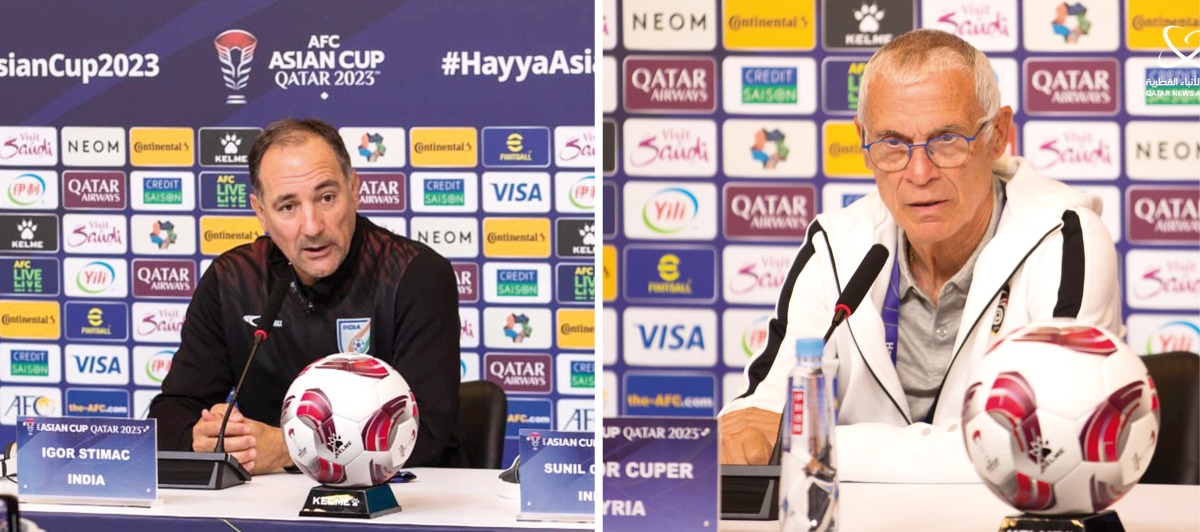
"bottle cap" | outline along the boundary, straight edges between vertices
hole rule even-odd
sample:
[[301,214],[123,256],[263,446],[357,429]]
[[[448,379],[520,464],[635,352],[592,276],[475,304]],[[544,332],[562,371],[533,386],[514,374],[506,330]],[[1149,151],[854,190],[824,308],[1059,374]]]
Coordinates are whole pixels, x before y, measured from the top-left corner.
[[795,351],[797,358],[812,358],[821,359],[824,346],[823,340],[816,338],[805,338],[796,340]]

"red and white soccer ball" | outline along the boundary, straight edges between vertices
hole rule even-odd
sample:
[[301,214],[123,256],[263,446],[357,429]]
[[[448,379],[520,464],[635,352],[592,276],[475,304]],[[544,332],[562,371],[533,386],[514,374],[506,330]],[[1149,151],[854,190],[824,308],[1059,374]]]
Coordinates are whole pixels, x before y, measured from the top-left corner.
[[1159,404],[1153,381],[1138,356],[1119,338],[1105,330],[1071,320],[1053,320],[1029,325],[1011,333],[991,348],[974,371],[964,402],[962,427],[966,449],[985,485],[1008,504],[1027,513],[1048,515],[1096,513],[1116,502],[1138,482],[1153,456],[1159,429]]
[[311,478],[329,487],[366,487],[385,483],[404,465],[416,442],[419,423],[417,403],[408,383],[389,365],[371,356],[355,353],[339,353],[317,360],[302,370],[286,392],[281,415],[281,426],[288,451],[295,465]]

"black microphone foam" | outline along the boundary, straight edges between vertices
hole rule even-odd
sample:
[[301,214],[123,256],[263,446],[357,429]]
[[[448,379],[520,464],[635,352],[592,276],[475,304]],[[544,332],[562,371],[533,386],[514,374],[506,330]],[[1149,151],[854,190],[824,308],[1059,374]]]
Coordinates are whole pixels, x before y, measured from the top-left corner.
[[889,253],[885,246],[877,243],[871,247],[860,264],[847,283],[835,306],[846,306],[849,314],[856,310],[887,261]]
[[286,296],[289,282],[281,278],[276,280],[270,291],[256,330],[254,335],[257,337],[261,334],[266,336],[270,332]]

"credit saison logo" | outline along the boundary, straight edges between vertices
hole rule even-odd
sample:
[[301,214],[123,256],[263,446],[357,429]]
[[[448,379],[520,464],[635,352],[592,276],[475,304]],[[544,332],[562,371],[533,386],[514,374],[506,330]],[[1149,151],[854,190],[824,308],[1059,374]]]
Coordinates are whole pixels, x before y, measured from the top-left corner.
[[465,185],[463,179],[426,179],[423,184],[424,202],[425,206],[465,206]]
[[63,185],[64,191],[63,204],[68,209],[92,209],[115,210],[125,209],[126,203],[126,174],[121,171],[64,171],[63,176]]
[[205,216],[200,219],[201,251],[204,255],[219,255],[239,245],[252,242],[263,234],[256,218],[251,216],[245,217],[221,216]]
[[571,362],[569,367],[570,383],[570,388],[594,388],[595,384],[595,365],[593,361],[580,360]]
[[27,349],[14,349],[9,353],[10,363],[9,367],[11,376],[18,377],[50,377],[50,354],[48,350],[42,349]]
[[798,100],[797,68],[789,67],[745,66],[741,68],[741,102],[748,105],[769,104],[796,104]]
[[503,296],[530,296],[534,297],[538,296],[538,271],[531,269],[499,269],[497,272],[497,294]]

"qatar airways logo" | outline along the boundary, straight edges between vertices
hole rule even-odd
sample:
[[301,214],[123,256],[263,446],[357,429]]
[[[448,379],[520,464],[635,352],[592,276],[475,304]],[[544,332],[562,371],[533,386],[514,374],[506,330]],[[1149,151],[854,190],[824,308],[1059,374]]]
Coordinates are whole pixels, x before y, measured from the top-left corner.
[[1174,243],[1193,244],[1200,240],[1200,216],[1198,216],[1198,204],[1200,204],[1200,190],[1193,187],[1135,187],[1127,189],[1128,199],[1126,204],[1132,212],[1128,220],[1128,229],[1129,241],[1137,243],[1156,243],[1169,244]]
[[180,342],[180,335],[188,304],[149,303],[136,303],[132,305],[133,312],[134,340],[140,342],[156,342],[176,344]]
[[625,110],[632,112],[711,112],[715,109],[715,60],[707,58],[646,57],[626,57],[624,70],[626,77],[624,86]]
[[629,175],[675,177],[709,177],[716,173],[716,125],[710,120],[654,120],[630,119],[625,122],[625,170]]
[[1173,251],[1135,249],[1126,254],[1126,298],[1129,305],[1134,308],[1187,310],[1195,308],[1196,301],[1200,301],[1200,259],[1194,251]]
[[924,0],[922,4],[922,26],[943,30],[963,38],[982,51],[1014,51],[1017,44],[1016,0]]
[[1120,175],[1121,165],[1119,142],[1120,134],[1119,124],[1112,123],[1044,121],[1030,121],[1024,126],[1023,145],[1024,155],[1034,168],[1044,175],[1061,179],[1095,179],[1099,178],[1114,179]]
[[1066,60],[1058,59],[1030,59],[1025,61],[1025,79],[1026,109],[1029,114],[1054,114],[1109,115],[1116,113],[1119,104],[1118,91],[1118,62],[1114,59]]

